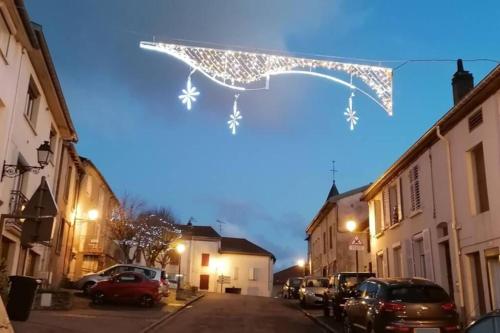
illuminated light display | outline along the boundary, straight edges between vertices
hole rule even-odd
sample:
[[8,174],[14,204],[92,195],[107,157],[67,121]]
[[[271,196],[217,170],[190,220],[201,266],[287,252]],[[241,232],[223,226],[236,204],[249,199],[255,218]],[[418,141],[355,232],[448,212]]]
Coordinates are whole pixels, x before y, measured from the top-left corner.
[[[392,69],[385,67],[351,63],[328,60],[243,51],[187,45],[174,42],[166,43],[141,41],[140,48],[156,51],[167,54],[187,64],[193,69],[192,73],[198,71],[211,80],[227,88],[240,91],[268,89],[270,78],[274,76],[291,74],[308,75],[326,79],[348,87],[365,95],[385,110],[388,115],[392,115],[393,111],[392,98]],[[191,75],[188,78],[187,87],[179,97],[189,110],[199,93],[191,83]],[[350,106],[346,113],[351,129],[353,129],[359,118],[357,114],[352,108],[352,93],[348,101]],[[238,104],[235,100],[229,125],[233,134],[235,134],[241,114],[235,115],[234,106]],[[351,83],[342,80],[332,75],[331,72],[340,72],[351,76]],[[370,93],[352,83],[352,78],[358,79],[368,86]]]

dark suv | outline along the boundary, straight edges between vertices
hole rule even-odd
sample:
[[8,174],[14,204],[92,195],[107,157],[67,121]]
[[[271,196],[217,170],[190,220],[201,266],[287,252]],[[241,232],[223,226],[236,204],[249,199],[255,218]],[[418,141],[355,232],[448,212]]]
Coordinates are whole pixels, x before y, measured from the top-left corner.
[[373,332],[377,333],[388,332],[408,332],[417,333],[422,332],[429,333],[460,332],[459,317],[454,304],[444,289],[431,281],[423,279],[393,279],[371,278],[362,283],[356,288],[355,297],[349,299],[345,304],[344,333],[359,332]]
[[337,273],[330,277],[329,286],[329,297],[330,297],[333,310],[334,317],[339,321],[342,319],[343,311],[346,300],[353,296],[354,291],[358,285],[367,279],[371,277],[375,277],[375,273],[363,272],[359,273],[353,272],[341,272]]
[[303,278],[299,277],[288,278],[287,280],[283,287],[282,292],[283,298],[295,299],[299,298],[299,291]]

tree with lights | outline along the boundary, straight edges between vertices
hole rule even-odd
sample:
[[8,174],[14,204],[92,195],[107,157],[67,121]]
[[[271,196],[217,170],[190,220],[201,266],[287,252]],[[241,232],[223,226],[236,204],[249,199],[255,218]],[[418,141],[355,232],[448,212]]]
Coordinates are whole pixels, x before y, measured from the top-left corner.
[[121,199],[121,205],[113,211],[108,225],[110,238],[117,243],[127,263],[133,263],[139,252],[139,244],[140,236],[139,232],[142,228],[140,219],[139,218],[144,208],[144,202],[136,198],[133,198],[128,195]]
[[169,261],[171,246],[175,241],[181,237],[181,231],[175,227],[177,220],[169,209],[163,208],[158,208],[158,209],[142,212],[139,218],[140,222],[139,224],[138,237],[139,238],[138,247],[148,266],[154,266],[158,263],[164,268]]

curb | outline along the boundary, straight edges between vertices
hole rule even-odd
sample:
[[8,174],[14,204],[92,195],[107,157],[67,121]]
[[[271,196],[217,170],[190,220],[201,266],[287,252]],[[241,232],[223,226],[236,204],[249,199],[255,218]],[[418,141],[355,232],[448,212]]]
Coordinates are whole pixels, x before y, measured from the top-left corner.
[[141,330],[140,333],[147,333],[154,329],[155,328],[169,319],[173,317],[184,310],[191,304],[197,301],[205,296],[205,294],[204,293],[199,295],[185,304],[178,310],[174,312],[168,313],[153,323]]
[[331,327],[319,319],[308,312],[302,309],[301,310],[304,314],[307,317],[330,333],[340,333]]

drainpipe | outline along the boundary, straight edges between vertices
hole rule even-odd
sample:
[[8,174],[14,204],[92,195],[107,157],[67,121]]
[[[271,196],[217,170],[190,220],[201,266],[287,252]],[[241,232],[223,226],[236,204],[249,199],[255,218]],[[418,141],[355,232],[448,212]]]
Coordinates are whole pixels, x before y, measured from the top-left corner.
[[448,140],[441,134],[440,128],[438,125],[436,128],[436,133],[440,140],[444,142],[446,147],[447,161],[447,167],[448,181],[450,197],[451,218],[452,226],[452,235],[454,248],[455,258],[455,262],[457,270],[457,282],[459,293],[461,314],[465,316],[465,309],[464,292],[462,278],[462,266],[460,257],[461,255],[459,239],[458,235],[459,229],[457,225],[455,200],[452,173],[451,155],[450,144]]

